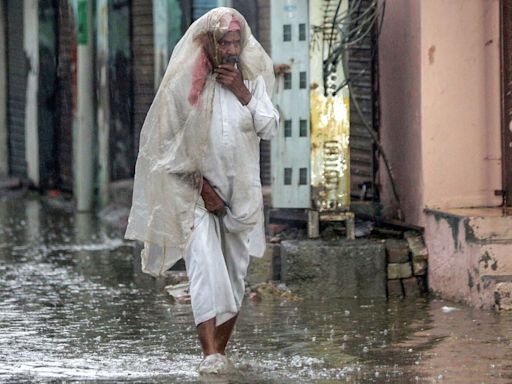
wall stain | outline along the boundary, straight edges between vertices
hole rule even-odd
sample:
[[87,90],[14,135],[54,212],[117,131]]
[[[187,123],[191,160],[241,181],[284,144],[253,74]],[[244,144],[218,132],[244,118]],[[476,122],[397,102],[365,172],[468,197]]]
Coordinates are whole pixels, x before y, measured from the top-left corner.
[[479,263],[484,263],[484,267],[486,270],[489,266],[489,261],[492,260],[492,259],[488,251],[485,251],[483,255],[481,257],[479,261]]
[[435,59],[434,56],[436,49],[435,45],[432,45],[429,49],[428,51],[429,63],[430,64],[432,65],[433,64]]
[[467,273],[468,277],[468,286],[471,290],[473,288],[474,284],[473,276],[472,276],[470,271],[468,269]]

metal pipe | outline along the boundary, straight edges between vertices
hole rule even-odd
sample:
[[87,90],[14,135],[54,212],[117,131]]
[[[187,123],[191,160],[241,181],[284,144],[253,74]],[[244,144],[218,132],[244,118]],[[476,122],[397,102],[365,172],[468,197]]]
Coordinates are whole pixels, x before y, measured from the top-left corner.
[[78,5],[78,46],[77,75],[78,79],[77,89],[78,109],[77,113],[76,126],[73,132],[74,187],[77,211],[91,211],[93,207],[94,173],[93,141],[94,137],[94,101],[93,74],[94,66],[93,43],[93,1],[79,0]]

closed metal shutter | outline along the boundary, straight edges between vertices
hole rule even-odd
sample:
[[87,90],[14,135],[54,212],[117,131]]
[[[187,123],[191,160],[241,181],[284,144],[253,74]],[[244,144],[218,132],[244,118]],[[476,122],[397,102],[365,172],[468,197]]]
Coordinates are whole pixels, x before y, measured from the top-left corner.
[[9,141],[8,139],[9,153],[9,166],[10,174],[14,176],[27,177],[27,167],[25,155],[25,115],[27,71],[27,63],[24,52],[23,33],[23,2],[18,0],[8,0],[6,9],[7,13],[7,54],[8,58],[7,62],[8,70],[7,77],[8,85],[7,118]]
[[[374,115],[374,108],[377,100],[375,96],[374,87],[374,60],[377,56],[374,52],[376,48],[374,44],[374,36],[371,34],[354,45],[349,51],[349,58],[348,62],[349,72],[348,76],[351,82],[354,92],[351,96],[351,99],[355,98],[363,113],[362,117],[356,109],[353,100],[350,104],[350,150],[351,194],[359,195],[363,183],[374,184],[376,163],[374,158],[375,148],[370,135],[364,125],[363,121],[368,122],[373,129],[376,130]],[[361,3],[360,12],[364,12],[370,5],[370,0],[363,0]],[[349,0],[352,1],[361,1],[359,0]]]

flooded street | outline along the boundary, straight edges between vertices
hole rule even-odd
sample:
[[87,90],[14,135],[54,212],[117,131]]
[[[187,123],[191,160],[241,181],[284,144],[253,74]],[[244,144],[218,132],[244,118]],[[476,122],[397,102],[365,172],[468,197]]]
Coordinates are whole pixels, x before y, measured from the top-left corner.
[[[134,243],[122,241],[122,231],[105,225],[92,215],[74,213],[35,198],[4,198],[0,204],[0,382],[98,382],[187,383],[210,382],[199,377],[195,370],[201,359],[190,304],[173,304],[160,283],[140,272]],[[231,344],[230,355],[238,369],[236,376],[214,382],[239,383],[508,383],[512,383],[512,313],[483,312],[440,300],[383,301],[326,299],[294,301],[265,297],[257,303],[246,300]]]

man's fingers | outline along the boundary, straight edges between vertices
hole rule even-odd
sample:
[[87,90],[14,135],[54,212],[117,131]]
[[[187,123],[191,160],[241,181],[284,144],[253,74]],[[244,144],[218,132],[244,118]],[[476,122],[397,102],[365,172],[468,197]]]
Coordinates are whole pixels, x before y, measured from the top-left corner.
[[238,75],[238,71],[236,69],[232,70],[227,70],[222,68],[218,68],[217,70],[216,68],[216,73],[227,76],[232,76],[234,77]]
[[230,72],[237,72],[238,70],[233,65],[229,64],[222,64],[217,67],[217,70],[222,70]]

